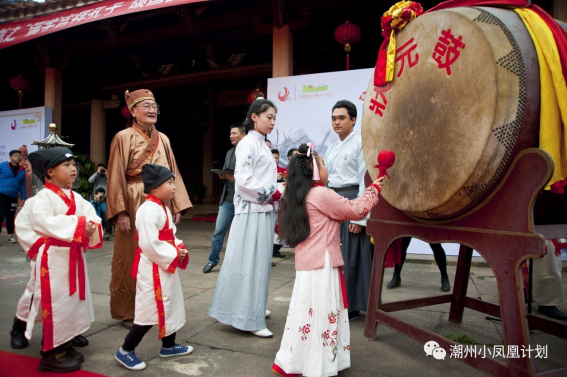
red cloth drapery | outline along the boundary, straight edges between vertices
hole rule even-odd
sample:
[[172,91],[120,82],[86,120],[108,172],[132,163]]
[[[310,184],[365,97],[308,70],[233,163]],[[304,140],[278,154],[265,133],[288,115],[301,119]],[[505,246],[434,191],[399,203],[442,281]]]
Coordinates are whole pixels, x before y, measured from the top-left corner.
[[126,14],[198,2],[203,2],[208,0],[107,0],[84,6],[74,7],[70,9],[38,17],[7,23],[0,25],[0,49],[4,48],[55,32],[79,25],[101,20]]

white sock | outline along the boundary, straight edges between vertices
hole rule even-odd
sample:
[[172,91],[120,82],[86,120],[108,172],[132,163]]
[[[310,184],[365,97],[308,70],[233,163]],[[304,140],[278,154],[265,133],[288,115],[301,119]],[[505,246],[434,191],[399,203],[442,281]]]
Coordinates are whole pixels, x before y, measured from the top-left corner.
[[130,352],[125,351],[122,347],[119,349],[119,351],[122,355],[126,355]]

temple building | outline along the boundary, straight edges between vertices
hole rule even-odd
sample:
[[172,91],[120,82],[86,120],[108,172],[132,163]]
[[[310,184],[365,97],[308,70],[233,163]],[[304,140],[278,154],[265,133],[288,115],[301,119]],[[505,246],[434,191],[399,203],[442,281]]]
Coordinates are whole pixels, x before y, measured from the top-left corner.
[[[53,109],[52,121],[57,124],[62,140],[75,145],[74,152],[88,154],[94,163],[106,163],[112,137],[125,127],[126,120],[122,114],[125,90],[151,89],[160,107],[157,128],[169,137],[185,183],[203,182],[207,188],[205,202],[212,203],[220,197],[220,180],[209,170],[223,166],[226,151],[230,148],[229,125],[245,120],[250,94],[258,90],[266,94],[267,78],[346,70],[344,46],[335,39],[335,29],[347,21],[360,27],[360,38],[350,53],[350,69],[370,68],[375,65],[381,38],[380,15],[396,1],[372,0],[257,0],[235,1],[225,0],[203,1],[151,0],[46,0],[42,2],[1,0],[0,8],[0,111],[18,109],[20,96],[9,84],[11,78],[21,75],[31,83],[21,98],[23,108],[46,106]],[[558,20],[567,21],[567,2],[563,0],[533,0]],[[420,2],[426,11],[440,1],[424,0]],[[22,37],[20,43],[15,37],[18,32]]]

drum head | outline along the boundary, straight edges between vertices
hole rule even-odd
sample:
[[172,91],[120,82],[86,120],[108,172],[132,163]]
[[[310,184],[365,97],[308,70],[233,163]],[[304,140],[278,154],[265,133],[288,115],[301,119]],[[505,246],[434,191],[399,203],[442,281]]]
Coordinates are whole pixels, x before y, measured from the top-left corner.
[[397,48],[394,80],[382,88],[373,87],[373,76],[367,89],[363,113],[362,134],[364,154],[371,178],[377,177],[376,157],[381,150],[390,150],[396,154],[396,164],[388,171],[393,179],[387,181],[382,192],[383,197],[396,208],[417,217],[440,220],[452,218],[467,212],[488,195],[505,171],[522,124],[526,92],[524,61],[510,28],[514,27],[527,34],[520,18],[513,11],[488,8],[453,8],[424,15],[409,23],[397,36]]

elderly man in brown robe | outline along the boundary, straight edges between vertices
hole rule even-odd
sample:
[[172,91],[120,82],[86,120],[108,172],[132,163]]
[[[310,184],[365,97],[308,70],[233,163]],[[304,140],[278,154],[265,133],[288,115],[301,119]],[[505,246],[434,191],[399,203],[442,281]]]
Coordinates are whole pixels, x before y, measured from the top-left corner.
[[126,129],[117,133],[114,137],[111,145],[108,166],[107,218],[109,222],[116,224],[116,229],[112,265],[110,289],[111,298],[110,302],[111,314],[114,319],[121,320],[126,327],[132,327],[134,316],[136,282],[130,275],[135,252],[137,248],[135,221],[136,211],[146,198],[140,173],[143,165],[150,163],[168,167],[175,175],[175,195],[169,204],[175,224],[179,223],[181,216],[192,206],[178,168],[167,136],[157,131],[155,125],[159,111],[152,92],[144,88],[133,92],[125,91],[125,97],[130,113]]

